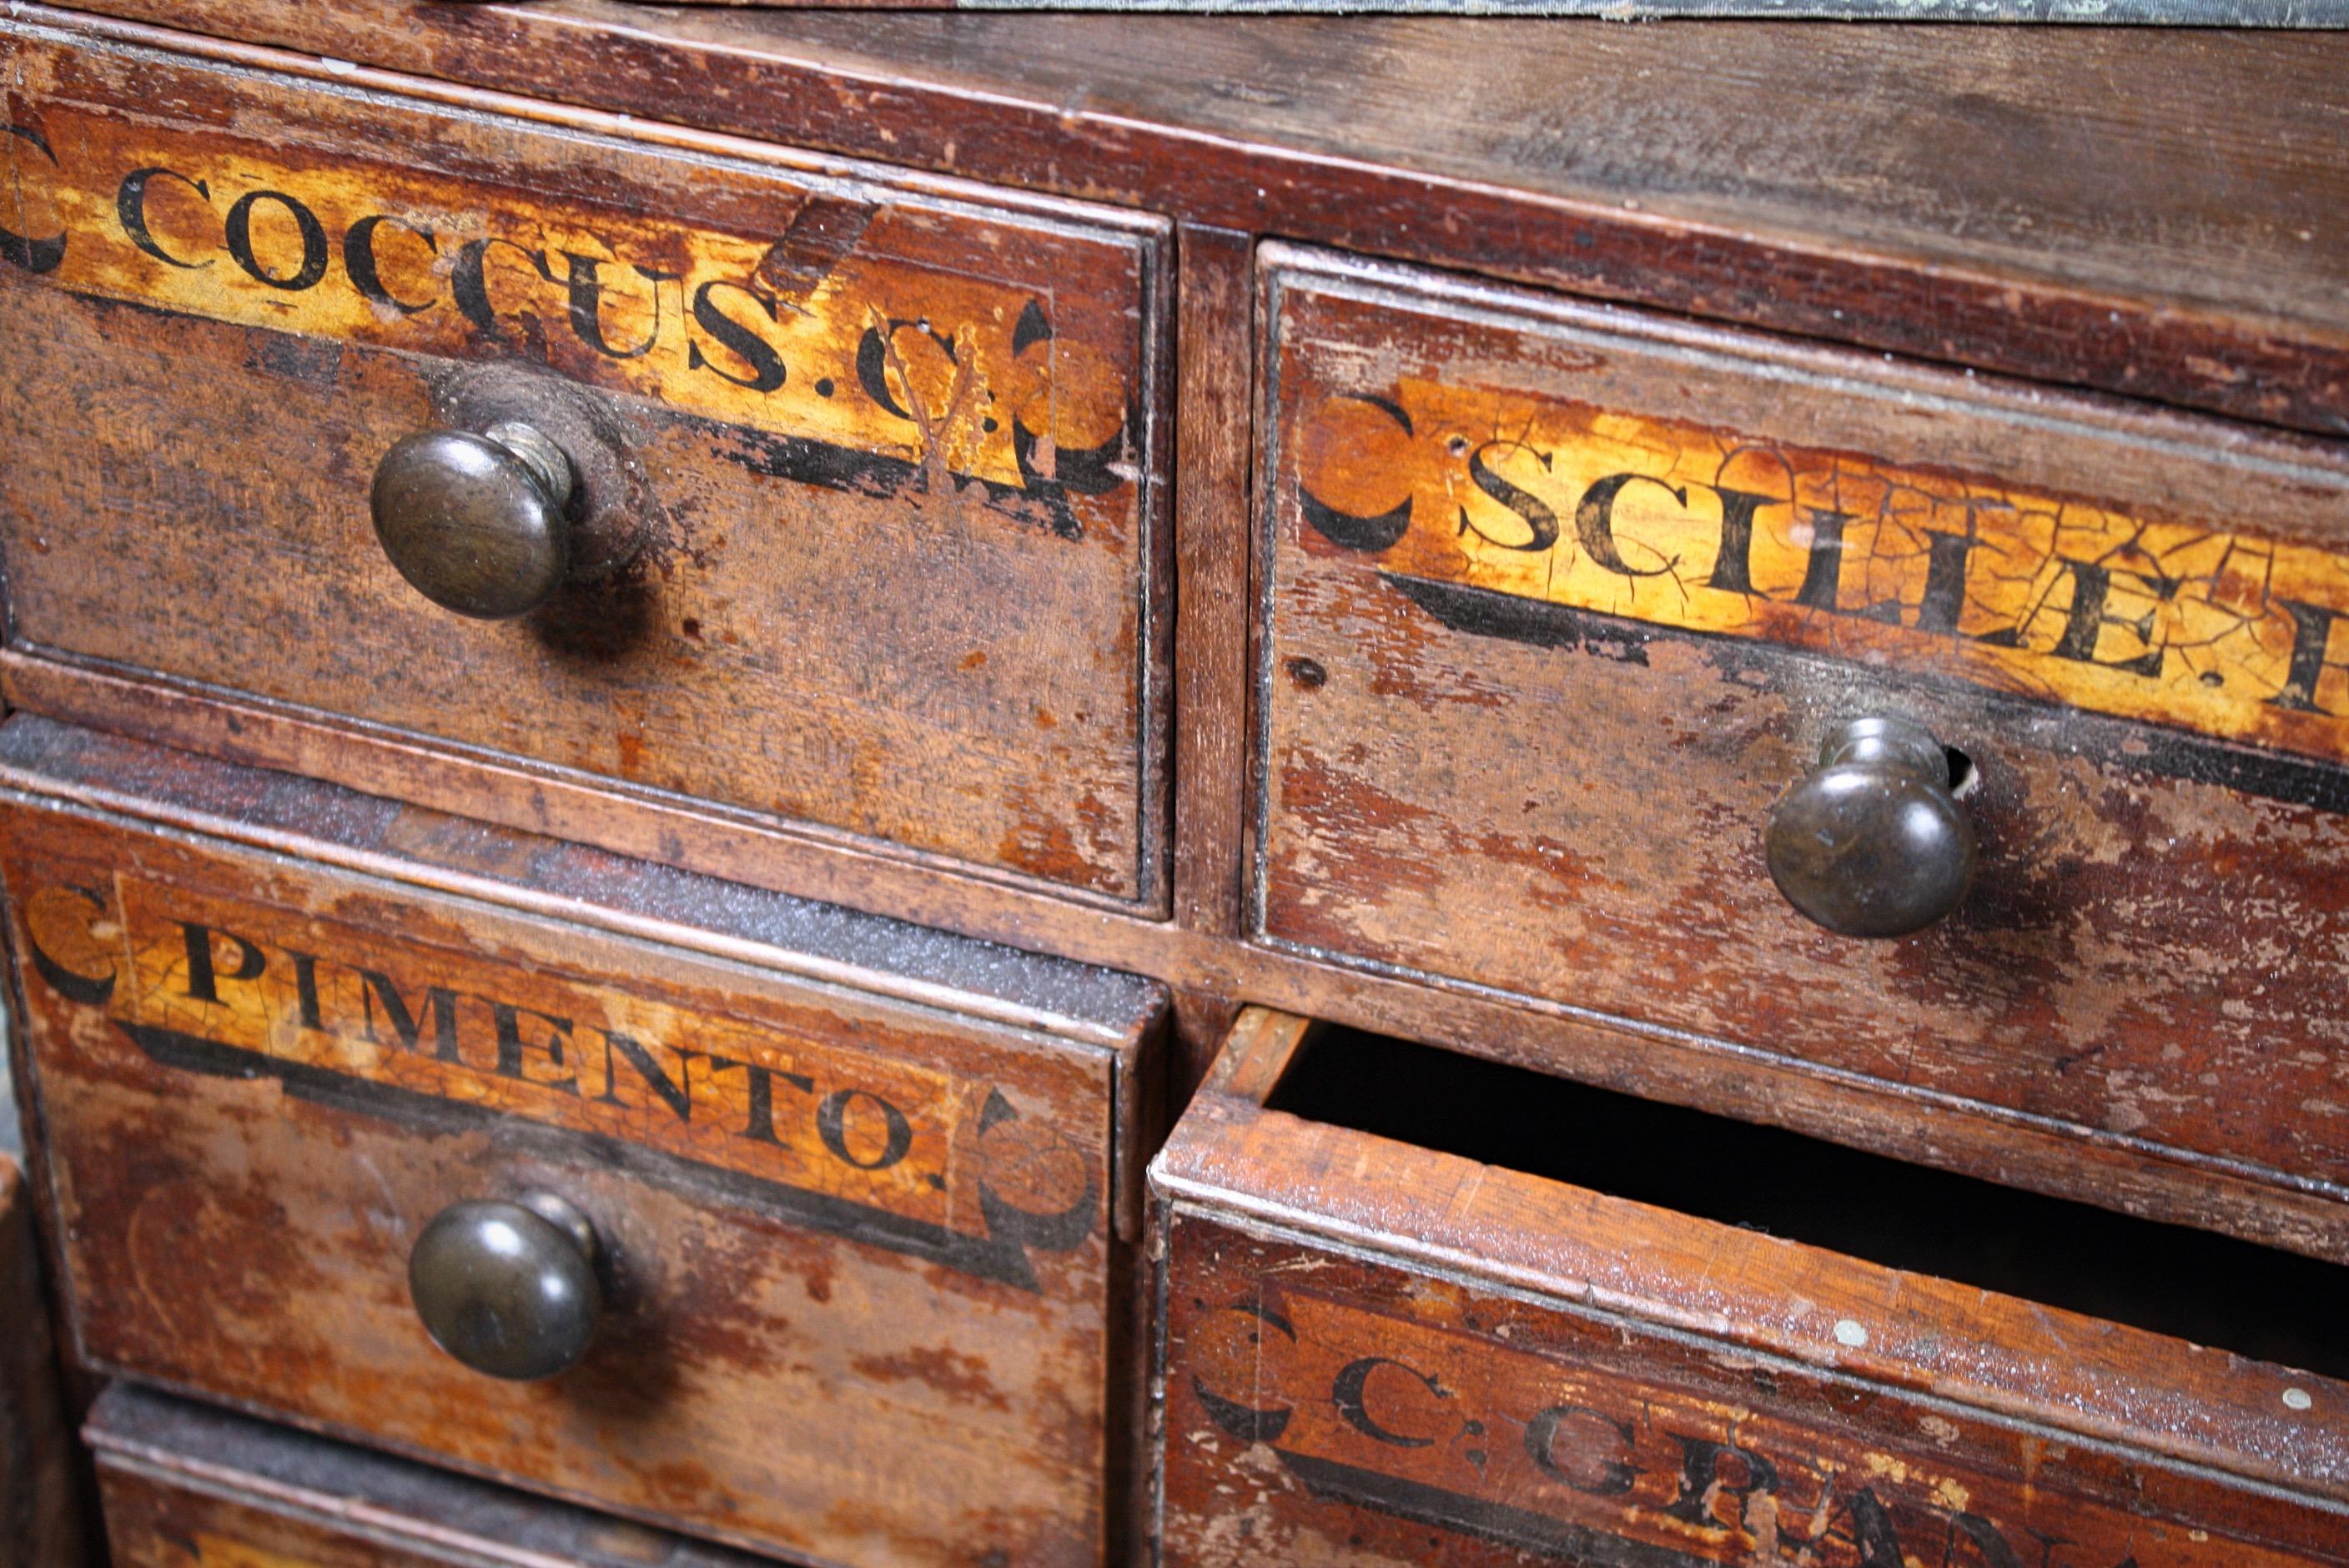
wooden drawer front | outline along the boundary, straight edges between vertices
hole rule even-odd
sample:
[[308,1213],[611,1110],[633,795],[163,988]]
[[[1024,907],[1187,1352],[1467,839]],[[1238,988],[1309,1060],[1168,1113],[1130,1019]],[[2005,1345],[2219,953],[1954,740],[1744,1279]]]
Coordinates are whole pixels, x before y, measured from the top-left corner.
[[102,1394],[83,1430],[97,1462],[112,1561],[122,1568],[423,1568],[429,1563],[483,1568],[525,1562],[577,1568],[752,1568],[759,1558],[663,1534],[648,1529],[119,1383]]
[[1838,1568],[1926,1563],[1996,1568],[2261,1568],[2349,1560],[2349,1386],[2163,1337],[1285,1113],[1258,1103],[1281,1075],[1300,1021],[1250,1012],[1152,1171],[1165,1259],[1162,1503],[1167,1566],[1561,1563],[1645,1568],[1785,1563]]
[[[1267,449],[1259,934],[1283,947],[1583,1008],[1772,1054],[1866,1084],[2342,1197],[2349,1189],[2349,1075],[2338,971],[2349,933],[2349,468],[2334,451],[1431,278],[1273,251],[1265,273],[1273,353]],[[1937,927],[1889,943],[1831,936],[1790,908],[1764,866],[1764,825],[1838,723],[1878,714],[1915,719],[1977,770],[1961,803],[1981,844],[1971,894]],[[2338,1224],[2292,1244],[2339,1252]]]
[[[74,1334],[85,1359],[678,1527],[842,1563],[1095,1563],[1109,1524],[1104,1467],[1123,1439],[1122,1186],[1154,987],[361,799],[19,717],[0,732],[0,845]],[[409,1258],[423,1227],[456,1202],[543,1193],[567,1200],[595,1228],[605,1310],[585,1359],[546,1382],[508,1383],[471,1371],[429,1340],[409,1297]],[[186,827],[149,826],[86,802],[94,796]]]
[[[0,403],[0,527],[17,703],[75,717],[108,702],[162,727],[166,694],[193,691],[256,710],[233,729],[241,757],[358,783],[360,758],[494,754],[545,779],[722,808],[750,828],[939,855],[993,877],[1043,882],[1127,906],[1161,903],[1154,414],[1161,225],[726,142],[663,147],[616,139],[542,105],[494,115],[13,26],[0,29],[12,201],[0,242],[0,327],[12,366]],[[556,426],[583,485],[582,569],[612,568],[517,621],[472,622],[429,603],[395,572],[369,527],[370,475],[401,437],[533,408],[560,382]],[[353,742],[292,738],[334,717],[358,722]]]

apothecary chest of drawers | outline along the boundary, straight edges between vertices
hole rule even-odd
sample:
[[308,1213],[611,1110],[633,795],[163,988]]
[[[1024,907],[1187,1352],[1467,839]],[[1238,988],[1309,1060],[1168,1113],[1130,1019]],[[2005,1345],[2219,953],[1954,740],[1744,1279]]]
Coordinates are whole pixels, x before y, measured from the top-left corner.
[[1957,1563],[2075,1568],[2349,1563],[2349,34],[862,15],[601,4],[98,0],[0,13],[1,868],[35,1189],[112,1552],[136,1564],[784,1559],[814,1564]]

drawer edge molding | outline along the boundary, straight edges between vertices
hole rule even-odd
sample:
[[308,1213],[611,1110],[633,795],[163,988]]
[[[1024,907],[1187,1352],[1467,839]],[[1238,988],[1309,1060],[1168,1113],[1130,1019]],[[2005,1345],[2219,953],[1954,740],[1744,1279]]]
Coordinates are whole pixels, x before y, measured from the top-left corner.
[[[358,1449],[127,1381],[109,1386],[94,1402],[81,1431],[101,1479],[118,1476],[246,1508],[429,1560],[524,1568],[619,1568],[648,1537],[587,1509],[542,1501],[395,1456]],[[662,1535],[667,1560],[681,1568],[752,1568],[759,1560],[726,1547]],[[227,1561],[259,1565],[240,1551]]]
[[[1692,1221],[1650,1206],[1268,1109],[1260,1100],[1308,1030],[1288,1016],[1251,1007],[1233,1033],[1257,1042],[1247,1061],[1217,1068],[1150,1168],[1161,1227],[1171,1200],[1360,1252],[1392,1255],[1400,1245],[1451,1273],[1932,1398],[2261,1483],[2297,1497],[2314,1490],[2349,1511],[2349,1419],[2289,1419],[2286,1392],[2317,1384],[2328,1404],[2349,1398],[2349,1390],[2310,1375],[1971,1287],[1911,1274],[1748,1230]],[[1699,1284],[1751,1277],[1789,1283],[1785,1292]],[[1943,1339],[1981,1351],[1959,1366],[1937,1348]],[[1693,1230],[1712,1238],[1704,1256],[1686,1251]],[[1867,1331],[1859,1347],[1837,1335],[1847,1322]]]

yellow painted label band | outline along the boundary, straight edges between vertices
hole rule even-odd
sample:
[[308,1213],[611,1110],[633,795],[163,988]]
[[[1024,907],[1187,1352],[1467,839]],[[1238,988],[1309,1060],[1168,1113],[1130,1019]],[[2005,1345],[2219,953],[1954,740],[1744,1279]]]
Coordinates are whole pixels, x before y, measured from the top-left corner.
[[1095,1159],[993,1084],[684,1007],[528,965],[388,939],[374,932],[239,898],[169,887],[118,872],[107,896],[92,886],[18,871],[26,955],[45,985],[177,1052],[209,1046],[235,1056],[190,1063],[198,1071],[279,1078],[302,1094],[304,1072],[393,1091],[383,1113],[398,1116],[399,1094],[604,1136],[953,1235],[1063,1251],[1091,1233],[1101,1206]]
[[2349,753],[2349,556],[2231,531],[2224,521],[2159,517],[1982,478],[1746,438],[1702,426],[1521,395],[1405,378],[1392,399],[1308,394],[1294,404],[1288,487],[1310,546],[1367,552],[1384,573],[1662,627],[1783,645],[2332,759]]
[[[1081,453],[1089,494],[1126,488],[1135,473],[1125,433],[1138,339],[1089,343],[1057,318],[1054,287],[1140,286],[1131,273],[1100,265],[1111,250],[1039,231],[773,183],[771,228],[732,232],[630,209],[383,161],[303,157],[228,133],[197,135],[62,104],[44,107],[0,144],[0,257],[68,291],[229,323],[447,357],[516,357],[714,420],[924,466],[1015,489],[1066,480]],[[986,275],[944,257],[992,242],[1011,275]],[[428,129],[387,113],[386,139]]]

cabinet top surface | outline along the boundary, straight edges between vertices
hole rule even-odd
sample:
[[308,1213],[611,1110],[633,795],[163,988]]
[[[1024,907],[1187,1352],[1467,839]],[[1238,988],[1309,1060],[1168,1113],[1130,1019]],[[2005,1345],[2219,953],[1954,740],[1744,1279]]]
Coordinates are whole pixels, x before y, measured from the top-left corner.
[[[2259,311],[2329,329],[2349,330],[2349,34],[2155,30],[1399,18],[1189,18],[647,10],[598,0],[558,0],[548,24],[619,28],[678,46],[802,58],[876,77],[918,77],[1090,117],[1383,166],[1827,247],[1857,244],[1951,268],[2052,276],[2079,287]],[[1135,161],[1123,200],[1154,205],[1154,165]]]
[[[307,54],[326,76],[373,67],[488,108],[543,111],[481,90],[569,102],[638,133],[663,122],[826,153],[845,153],[1041,193],[1127,206],[1188,223],[1334,246],[2337,435],[2349,419],[2349,32],[1493,18],[1107,15],[636,5],[615,0],[472,5],[425,0],[75,0],[75,9],[232,40]],[[62,22],[63,12],[15,0],[10,18]]]

